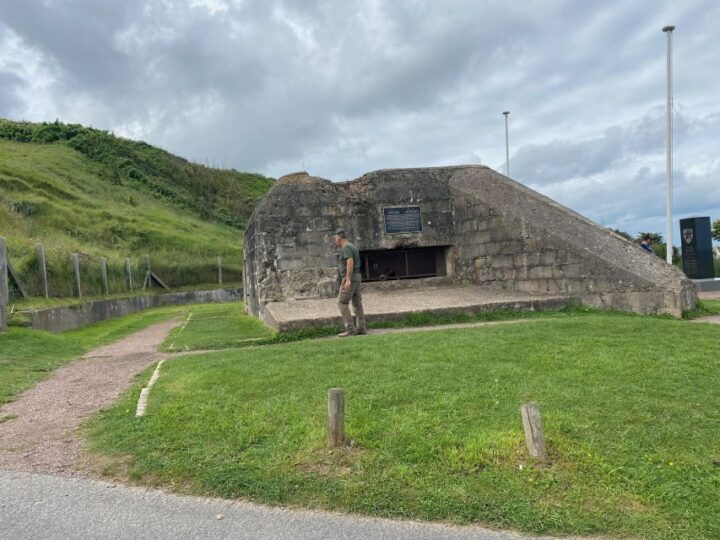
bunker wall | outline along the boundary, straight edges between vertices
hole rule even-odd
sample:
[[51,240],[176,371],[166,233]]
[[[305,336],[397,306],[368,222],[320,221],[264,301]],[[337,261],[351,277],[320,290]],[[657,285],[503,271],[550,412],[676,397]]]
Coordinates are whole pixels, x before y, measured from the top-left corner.
[[[360,250],[387,250],[439,246],[446,248],[447,281],[482,285],[495,289],[579,296],[585,304],[601,308],[631,310],[640,313],[670,313],[676,316],[695,306],[697,298],[693,283],[677,269],[645,253],[629,241],[524,186],[480,165],[376,171],[351,182],[336,184],[300,172],[280,179],[255,211],[247,226],[245,240],[245,291],[248,310],[258,316],[268,302],[311,297],[331,297],[337,293],[337,250],[329,236],[336,228],[344,228]],[[383,213],[387,207],[420,207],[422,230],[417,232],[387,233]]]

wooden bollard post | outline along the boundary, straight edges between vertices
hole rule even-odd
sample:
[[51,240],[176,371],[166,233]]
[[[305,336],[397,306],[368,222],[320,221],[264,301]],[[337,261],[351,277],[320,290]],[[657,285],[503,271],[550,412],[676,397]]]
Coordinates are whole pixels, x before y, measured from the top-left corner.
[[103,291],[105,295],[109,295],[108,279],[107,272],[107,261],[105,257],[100,257],[100,270],[102,283],[103,287]]
[[46,299],[49,298],[49,292],[47,275],[46,260],[45,256],[44,247],[41,243],[38,243],[36,247],[37,251],[38,262],[43,288],[44,295]]
[[218,282],[221,286],[222,284],[222,257],[218,256],[217,258],[217,262]]
[[345,440],[344,425],[345,407],[344,390],[341,388],[333,388],[328,391],[328,447],[338,447],[344,445]]
[[6,247],[6,238],[0,237],[0,333],[3,333],[7,332],[7,321],[8,311],[7,306],[9,302],[8,265]]
[[130,260],[129,258],[125,258],[125,268],[127,284],[128,289],[131,293],[133,291],[133,287],[132,274]]
[[77,297],[80,298],[82,297],[81,285],[80,274],[79,259],[78,254],[72,254],[71,260],[72,262]]
[[530,456],[543,462],[547,462],[548,458],[547,454],[539,409],[536,403],[521,404],[521,413],[527,446]]

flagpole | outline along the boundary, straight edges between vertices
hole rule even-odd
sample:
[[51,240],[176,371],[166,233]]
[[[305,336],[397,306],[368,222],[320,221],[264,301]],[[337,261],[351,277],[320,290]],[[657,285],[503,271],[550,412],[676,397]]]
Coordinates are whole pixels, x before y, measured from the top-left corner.
[[673,96],[672,79],[673,75],[672,70],[672,35],[675,26],[669,25],[662,28],[667,35],[667,123],[666,146],[666,257],[666,261],[671,265],[673,261],[673,221],[672,217],[673,203],[672,199],[673,195],[673,157],[672,153],[673,149],[673,121],[672,116]]
[[501,114],[503,114],[505,118],[505,128],[506,150],[506,177],[510,177],[509,149],[509,138],[508,119],[509,111],[505,111]]

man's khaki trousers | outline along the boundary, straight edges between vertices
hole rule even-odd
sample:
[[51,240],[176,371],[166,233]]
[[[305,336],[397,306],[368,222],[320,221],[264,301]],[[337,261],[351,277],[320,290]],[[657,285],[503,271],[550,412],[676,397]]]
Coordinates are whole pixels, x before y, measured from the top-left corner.
[[[341,313],[345,330],[351,333],[366,331],[366,326],[361,294],[362,284],[361,280],[353,281],[352,280],[349,290],[344,291],[341,286],[337,301],[339,309]],[[355,314],[355,319],[354,321],[348,304],[352,303]]]

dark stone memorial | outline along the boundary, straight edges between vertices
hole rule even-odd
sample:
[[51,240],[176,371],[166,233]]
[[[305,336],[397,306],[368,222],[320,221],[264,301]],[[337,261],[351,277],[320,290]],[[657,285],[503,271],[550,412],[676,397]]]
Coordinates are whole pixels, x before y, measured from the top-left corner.
[[413,207],[394,207],[384,208],[385,232],[390,234],[397,233],[407,233],[422,232],[422,227],[420,207],[415,206]]
[[680,236],[681,240],[683,269],[685,274],[692,279],[699,279],[714,278],[714,273],[710,217],[694,217],[680,220]]

